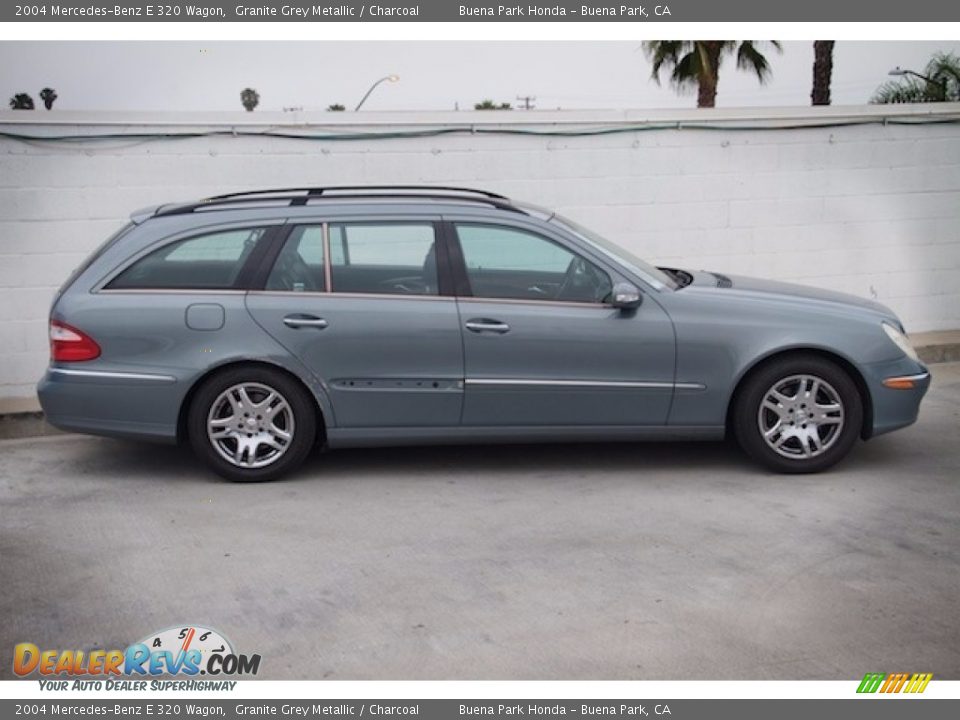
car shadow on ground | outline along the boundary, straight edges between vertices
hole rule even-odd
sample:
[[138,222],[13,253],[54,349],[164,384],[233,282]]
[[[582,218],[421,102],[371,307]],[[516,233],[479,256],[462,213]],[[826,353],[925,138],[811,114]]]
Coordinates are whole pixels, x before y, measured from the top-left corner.
[[[458,445],[316,450],[298,471],[276,482],[338,481],[360,476],[382,475],[389,478],[447,478],[452,472],[470,475],[490,473],[580,474],[630,472],[641,474],[679,475],[708,472],[718,475],[732,473],[773,477],[777,476],[754,463],[730,440],[717,442],[668,442]],[[188,447],[99,438],[75,438],[85,445],[78,450],[76,469],[84,473],[175,482],[221,482],[220,478],[204,466]],[[865,470],[897,463],[903,452],[902,442],[886,439],[859,444],[839,466],[846,470]]]

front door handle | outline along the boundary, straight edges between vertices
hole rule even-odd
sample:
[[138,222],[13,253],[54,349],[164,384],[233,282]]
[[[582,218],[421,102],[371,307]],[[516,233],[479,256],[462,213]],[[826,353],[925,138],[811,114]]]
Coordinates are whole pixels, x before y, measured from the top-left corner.
[[483,318],[477,318],[466,321],[465,326],[468,330],[478,333],[483,332],[491,332],[499,334],[507,333],[510,329],[509,325],[500,321]]
[[322,318],[310,315],[288,315],[283,318],[283,323],[288,327],[296,329],[302,327],[312,327],[320,329],[325,329],[328,325],[328,321]]

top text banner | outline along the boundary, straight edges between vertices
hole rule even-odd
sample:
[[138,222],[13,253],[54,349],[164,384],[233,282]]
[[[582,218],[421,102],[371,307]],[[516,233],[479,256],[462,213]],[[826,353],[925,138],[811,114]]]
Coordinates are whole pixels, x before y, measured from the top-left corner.
[[94,22],[114,21],[137,22],[235,22],[239,21],[320,22],[437,22],[464,21],[499,22],[591,21],[598,22],[948,22],[960,20],[960,3],[940,0],[807,0],[803,2],[772,2],[768,0],[659,0],[654,4],[604,2],[600,0],[522,2],[518,4],[496,4],[474,0],[385,0],[379,3],[349,1],[340,3],[315,3],[307,1],[262,0],[246,3],[219,0],[201,3],[170,2],[156,3],[139,0],[68,0],[53,2],[25,0],[13,3],[6,1],[0,7],[0,22]]

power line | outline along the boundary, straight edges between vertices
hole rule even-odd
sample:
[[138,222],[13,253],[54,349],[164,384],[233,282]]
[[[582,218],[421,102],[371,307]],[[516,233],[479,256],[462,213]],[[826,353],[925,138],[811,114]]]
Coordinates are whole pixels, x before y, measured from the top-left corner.
[[520,107],[525,110],[530,110],[535,109],[535,104],[534,106],[532,102],[536,100],[536,96],[517,96],[516,99],[522,103]]

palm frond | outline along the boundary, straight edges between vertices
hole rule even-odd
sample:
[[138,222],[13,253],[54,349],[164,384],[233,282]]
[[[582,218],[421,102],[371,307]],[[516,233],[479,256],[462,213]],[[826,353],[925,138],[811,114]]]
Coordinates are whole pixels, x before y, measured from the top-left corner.
[[895,81],[889,81],[878,87],[869,102],[873,104],[908,103],[923,103],[949,101],[960,101],[960,57],[950,53],[937,52],[933,54],[922,72],[929,80],[910,75]]
[[934,102],[938,99],[930,95],[929,84],[924,81],[910,78],[898,81],[888,81],[878,88],[870,100],[870,104],[890,104]]
[[665,40],[667,41],[646,41],[642,44],[652,64],[651,77],[660,85],[660,70],[666,66],[675,68],[682,58],[690,49],[690,41]]
[[679,92],[685,92],[691,89],[697,85],[702,71],[702,64],[699,52],[690,51],[683,56],[676,64],[671,74],[671,83]]
[[[756,46],[756,41],[748,40],[741,42],[737,50],[737,67],[742,70],[753,71],[756,75],[760,83],[763,84],[769,80],[771,70],[769,62],[765,56]],[[777,41],[770,41],[774,48],[780,51],[780,43]]]
[[960,100],[960,58],[952,53],[945,53],[939,52],[933,54],[925,69],[925,74],[941,84],[944,91],[943,101],[955,101]]
[[[678,91],[683,92],[695,86],[707,87],[715,89],[723,56],[736,54],[738,68],[754,71],[762,84],[769,78],[771,71],[768,60],[758,47],[759,41],[711,40],[658,40],[643,42],[643,48],[652,65],[651,78],[661,85],[661,71],[670,70],[670,82]],[[777,41],[768,41],[778,52],[782,45]]]

